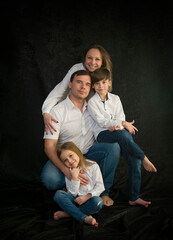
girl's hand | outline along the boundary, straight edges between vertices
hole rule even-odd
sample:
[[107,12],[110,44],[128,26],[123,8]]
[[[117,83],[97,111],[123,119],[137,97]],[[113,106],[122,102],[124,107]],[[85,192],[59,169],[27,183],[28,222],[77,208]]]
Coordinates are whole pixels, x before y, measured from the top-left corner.
[[77,168],[70,168],[70,172],[72,177],[72,180],[76,181],[80,178],[78,178],[80,170],[78,166]]
[[56,131],[55,127],[53,126],[52,122],[53,120],[56,124],[58,121],[48,113],[44,113],[43,115],[45,127],[46,134],[48,134],[48,128],[53,136],[53,131]]
[[92,194],[88,193],[87,195],[77,197],[74,201],[80,205],[81,205],[87,201],[88,199],[92,197]]

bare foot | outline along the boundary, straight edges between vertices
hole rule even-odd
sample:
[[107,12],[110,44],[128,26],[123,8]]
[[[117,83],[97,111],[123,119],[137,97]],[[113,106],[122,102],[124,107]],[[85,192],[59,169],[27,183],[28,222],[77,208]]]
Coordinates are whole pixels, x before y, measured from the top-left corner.
[[54,213],[54,217],[53,215],[54,220],[58,220],[62,218],[70,217],[70,215],[64,211],[58,211]]
[[108,196],[104,196],[100,197],[102,198],[104,205],[109,206],[113,205],[114,203],[114,201]]
[[97,223],[96,219],[91,216],[87,216],[84,220],[85,223],[93,226],[98,227],[98,223]]
[[136,205],[141,205],[147,208],[151,203],[152,202],[145,201],[140,198],[136,199],[138,200],[133,201],[129,201],[129,204],[133,206]]
[[157,172],[157,170],[154,165],[150,162],[148,158],[145,156],[142,162],[145,169],[150,172]]

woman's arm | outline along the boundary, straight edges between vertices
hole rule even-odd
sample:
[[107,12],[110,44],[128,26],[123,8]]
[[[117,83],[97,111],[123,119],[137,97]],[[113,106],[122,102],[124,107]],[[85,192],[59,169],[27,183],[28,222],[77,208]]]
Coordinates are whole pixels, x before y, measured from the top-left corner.
[[75,64],[68,72],[62,81],[57,85],[55,87],[49,94],[45,100],[42,106],[42,112],[44,121],[45,129],[45,130],[48,135],[48,128],[52,134],[55,130],[53,126],[52,121],[57,122],[57,119],[53,118],[49,113],[53,106],[55,106],[59,101],[63,99],[63,97],[66,92],[67,91],[71,76],[75,71],[82,69],[84,69],[84,67],[82,63],[78,63],[80,64]]

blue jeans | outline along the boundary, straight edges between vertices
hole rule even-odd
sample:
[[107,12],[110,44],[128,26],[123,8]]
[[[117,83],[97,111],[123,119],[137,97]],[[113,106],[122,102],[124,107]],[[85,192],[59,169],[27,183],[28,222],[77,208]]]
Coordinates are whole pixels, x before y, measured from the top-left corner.
[[99,210],[104,206],[103,201],[100,197],[96,196],[90,198],[88,201],[81,205],[79,205],[73,201],[79,196],[75,196],[75,197],[70,193],[61,190],[57,190],[54,196],[54,201],[60,206],[62,210],[66,212],[77,220],[81,222],[83,222],[86,217],[92,214],[99,212]]
[[128,166],[129,176],[129,200],[134,201],[139,198],[140,189],[141,183],[141,166],[142,162],[141,160],[145,157],[144,153],[140,148],[134,141],[133,138],[129,132],[125,130],[119,130],[112,132],[109,131],[109,130],[105,130],[107,131],[100,132],[97,138],[98,143],[99,142],[110,142],[108,143],[118,142],[121,148],[121,153],[127,162]]
[[100,142],[114,143],[116,142],[121,146],[119,147],[123,147],[128,153],[134,157],[138,158],[142,160],[143,160],[145,155],[144,153],[139,146],[135,143],[131,134],[126,130],[119,130],[111,132],[109,130],[105,130],[105,131],[100,132],[97,138],[97,141]]
[[[119,162],[120,156],[120,148],[118,144],[116,143],[111,144],[109,143],[95,143],[89,150],[85,155],[85,157],[91,160],[95,161],[99,164],[102,174],[105,187],[105,191],[100,195],[109,195],[109,190],[112,185],[113,185],[114,179],[115,170]],[[59,169],[53,164],[49,161],[47,161],[47,162],[43,168],[41,176],[41,179],[46,188],[50,190],[55,190],[62,189],[65,185],[65,177]]]

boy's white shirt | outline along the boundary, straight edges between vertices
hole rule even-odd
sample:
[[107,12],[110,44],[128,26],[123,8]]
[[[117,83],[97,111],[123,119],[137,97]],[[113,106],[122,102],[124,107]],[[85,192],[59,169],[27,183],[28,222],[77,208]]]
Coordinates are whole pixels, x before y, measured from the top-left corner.
[[[89,181],[90,182],[86,185],[81,185],[80,187],[80,180],[76,181],[70,180],[69,179],[65,177],[67,191],[71,193],[73,196],[77,196],[77,195],[81,196],[86,195],[91,192],[92,196],[100,196],[100,195],[105,189],[101,172],[99,165],[95,162],[94,162],[95,163],[87,167],[87,171],[83,174],[88,177]],[[87,159],[87,161],[94,163],[91,161]]]
[[98,135],[101,131],[108,130],[110,126],[115,126],[120,125],[121,129],[123,128],[122,123],[122,121],[125,121],[125,116],[122,104],[120,99],[119,96],[108,92],[107,97],[103,104],[103,102],[97,92],[93,95],[88,102],[88,110],[93,119],[95,120],[96,124],[94,128],[94,134],[96,140]]
[[71,76],[73,73],[79,70],[85,70],[83,63],[79,63],[74,65],[69,69],[69,70],[66,75],[60,83],[56,85],[52,91],[49,94],[45,100],[42,106],[42,113],[49,113],[53,106],[54,106],[61,100],[62,100],[65,93],[67,91]]

